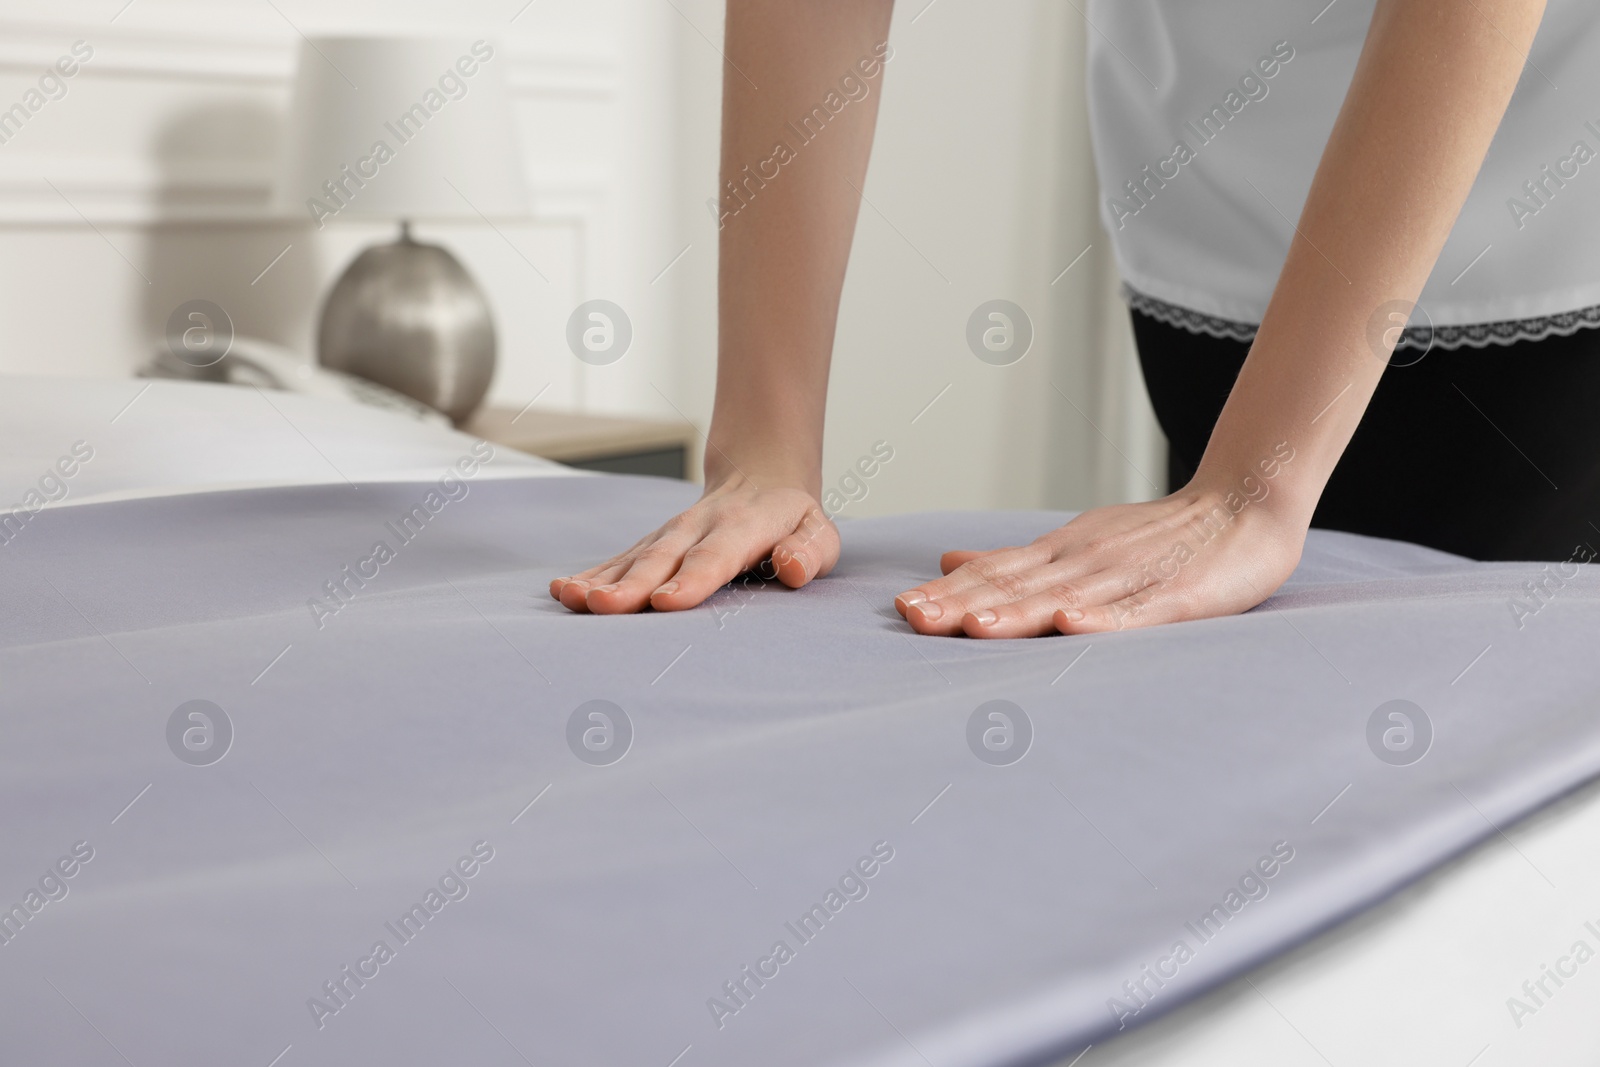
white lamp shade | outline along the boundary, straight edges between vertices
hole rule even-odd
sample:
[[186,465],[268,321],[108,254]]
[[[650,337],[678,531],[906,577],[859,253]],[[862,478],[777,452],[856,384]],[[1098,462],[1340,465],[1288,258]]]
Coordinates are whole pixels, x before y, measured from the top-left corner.
[[321,226],[336,220],[383,218],[387,220],[513,218],[526,215],[529,207],[509,95],[505,90],[507,57],[494,43],[479,39],[312,37],[301,42],[279,178],[275,186],[275,209],[289,216],[298,213]]

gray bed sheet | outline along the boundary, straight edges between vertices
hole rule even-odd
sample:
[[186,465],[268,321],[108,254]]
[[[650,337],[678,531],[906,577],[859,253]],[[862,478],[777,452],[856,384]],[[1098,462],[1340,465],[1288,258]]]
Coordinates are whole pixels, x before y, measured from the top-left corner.
[[800,592],[739,582],[690,613],[575,617],[547,599],[546,582],[614,550],[689,501],[693,488],[649,478],[477,482],[455,500],[424,483],[256,490],[44,510],[0,551],[0,909],[0,1008],[6,1064],[338,1063],[999,1065],[1047,1062],[1142,1023],[1342,920],[1599,773],[1600,587],[1589,567],[1476,563],[1409,545],[1315,532],[1294,579],[1246,616],[1089,637],[987,642],[914,636],[889,607],[893,594],[934,574],[940,550],[1022,542],[1064,520],[1056,513],[958,513],[845,522],[843,566]]

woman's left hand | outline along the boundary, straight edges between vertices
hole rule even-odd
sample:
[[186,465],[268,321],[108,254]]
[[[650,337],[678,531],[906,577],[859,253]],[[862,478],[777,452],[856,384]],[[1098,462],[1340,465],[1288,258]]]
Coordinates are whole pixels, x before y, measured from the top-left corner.
[[1191,486],[1156,501],[1092,509],[1025,546],[983,551],[951,551],[940,558],[943,577],[898,595],[895,606],[919,634],[1011,638],[1099,632],[1240,613],[1262,602],[1286,580],[1299,561],[1307,524],[1269,508],[1270,483],[1252,479],[1259,493]]

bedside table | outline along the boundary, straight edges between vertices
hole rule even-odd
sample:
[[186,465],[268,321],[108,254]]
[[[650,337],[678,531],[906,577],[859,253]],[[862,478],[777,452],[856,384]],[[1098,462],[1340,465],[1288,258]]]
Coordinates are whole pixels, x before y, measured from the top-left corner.
[[460,429],[489,441],[581,469],[688,479],[698,456],[699,433],[687,422],[533,409],[518,415],[516,409],[488,406],[478,412]]

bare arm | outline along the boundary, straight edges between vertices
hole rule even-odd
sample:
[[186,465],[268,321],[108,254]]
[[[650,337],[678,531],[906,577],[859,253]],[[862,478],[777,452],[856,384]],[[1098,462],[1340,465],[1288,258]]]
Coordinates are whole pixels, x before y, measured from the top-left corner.
[[1279,441],[1290,440],[1298,453],[1281,504],[1288,516],[1306,525],[1332,469],[1351,437],[1387,363],[1371,349],[1367,325],[1381,304],[1416,301],[1456,220],[1512,95],[1545,7],[1544,0],[1380,0],[1353,81],[1325,151],[1264,321],[1202,460],[1202,469],[1226,471],[1245,468]]
[[[1273,592],[1295,567],[1318,498],[1380,379],[1388,350],[1374,351],[1368,339],[1368,321],[1386,301],[1413,303],[1431,272],[1504,114],[1544,11],[1542,0],[1379,0],[1353,80],[1323,156],[1263,323],[1191,484],[1160,501],[1092,510],[1027,546],[984,553],[949,552],[941,563],[947,576],[902,594],[896,605],[920,632],[1012,637],[1052,632],[1087,632],[1232,613],[1253,607]],[[1273,470],[1271,493],[1235,511],[1243,485],[1260,483],[1265,469]]]
[[607,613],[692,608],[741,573],[770,558],[777,577],[794,587],[831,570],[840,553],[837,531],[818,505],[824,409],[837,312],[876,120],[892,0],[728,0],[725,42],[719,283],[719,340],[716,400],[705,461],[706,493],[693,507],[607,562],[551,584],[551,594],[571,609]]
[[[717,394],[706,464],[708,481],[726,478],[734,464],[757,483],[792,484],[819,493],[824,405],[838,306],[875,127],[890,1],[832,0],[805,3],[729,0],[726,45],[728,59],[756,83],[729,68],[724,79],[722,163],[723,207],[719,268],[719,340]],[[833,92],[847,75],[871,90],[820,125],[812,112]],[[788,163],[766,166],[779,142],[793,151]],[[857,67],[864,62],[879,76],[866,82]]]

